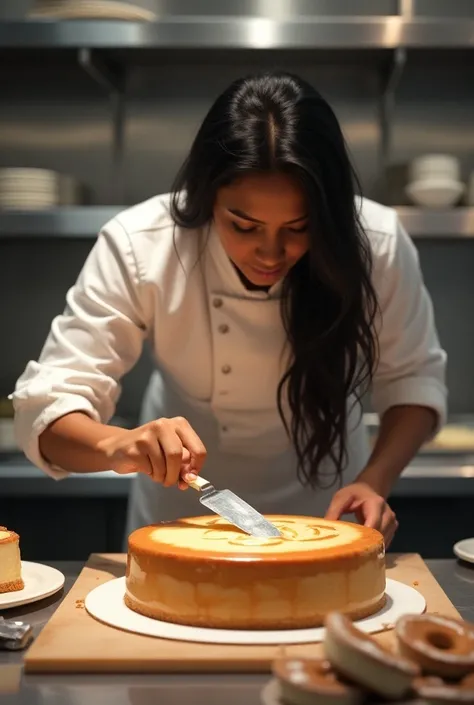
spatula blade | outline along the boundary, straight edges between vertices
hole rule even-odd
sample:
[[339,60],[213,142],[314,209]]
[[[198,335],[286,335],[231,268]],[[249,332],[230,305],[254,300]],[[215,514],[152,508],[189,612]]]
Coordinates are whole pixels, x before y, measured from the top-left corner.
[[204,491],[199,498],[200,502],[209,509],[250,535],[258,538],[277,537],[281,536],[280,531],[261,514],[250,505],[230,490],[225,489],[223,490],[215,490],[208,492]]

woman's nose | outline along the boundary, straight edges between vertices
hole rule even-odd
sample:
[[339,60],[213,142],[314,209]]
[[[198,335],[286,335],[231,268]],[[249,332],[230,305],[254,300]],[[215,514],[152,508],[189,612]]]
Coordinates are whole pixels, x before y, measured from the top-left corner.
[[257,250],[257,254],[266,261],[273,262],[271,261],[277,262],[281,261],[285,251],[283,239],[278,235],[267,236],[259,243]]

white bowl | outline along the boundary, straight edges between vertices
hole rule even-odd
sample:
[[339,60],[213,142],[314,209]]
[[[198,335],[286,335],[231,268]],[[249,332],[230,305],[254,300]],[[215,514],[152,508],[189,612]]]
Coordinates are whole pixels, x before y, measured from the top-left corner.
[[468,182],[467,191],[466,203],[470,206],[474,206],[474,171],[472,171],[469,178]]
[[406,188],[406,193],[415,204],[423,207],[435,209],[443,209],[455,205],[459,200],[464,191],[465,186],[462,182],[444,179],[426,179],[409,183]]
[[443,179],[455,181],[459,181],[461,177],[461,171],[459,159],[451,155],[435,154],[428,154],[416,158],[410,163],[409,176],[411,182],[415,182],[427,179]]

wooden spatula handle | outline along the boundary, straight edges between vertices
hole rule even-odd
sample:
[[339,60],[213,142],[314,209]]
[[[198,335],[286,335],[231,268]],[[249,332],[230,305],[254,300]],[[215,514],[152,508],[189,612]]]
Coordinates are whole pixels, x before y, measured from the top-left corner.
[[198,477],[194,480],[189,480],[185,478],[184,478],[186,483],[191,487],[196,490],[201,491],[207,486],[209,485],[209,482],[206,480],[201,476],[196,476]]

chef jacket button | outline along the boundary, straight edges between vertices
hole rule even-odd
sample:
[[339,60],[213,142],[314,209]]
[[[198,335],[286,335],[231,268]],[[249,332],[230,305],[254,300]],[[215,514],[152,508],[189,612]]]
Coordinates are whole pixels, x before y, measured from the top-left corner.
[[218,328],[219,333],[224,334],[228,333],[229,331],[229,326],[226,324],[220,324]]
[[231,372],[231,367],[228,365],[223,365],[221,369],[222,373],[227,375],[228,374]]
[[223,304],[223,302],[221,298],[214,298],[213,303],[214,308],[221,308]]

